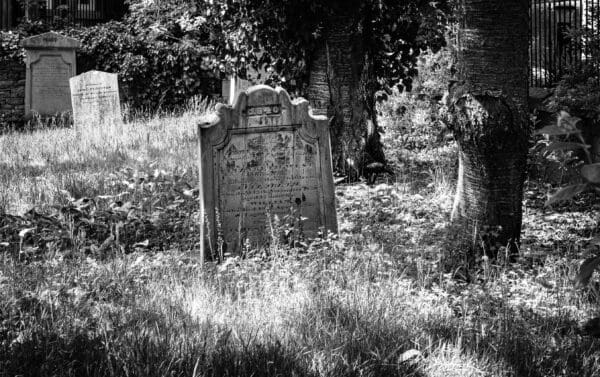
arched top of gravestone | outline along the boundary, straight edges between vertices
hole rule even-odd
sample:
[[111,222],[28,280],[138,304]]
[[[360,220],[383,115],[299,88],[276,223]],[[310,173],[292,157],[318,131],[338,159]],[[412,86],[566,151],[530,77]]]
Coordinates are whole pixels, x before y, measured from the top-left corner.
[[111,78],[118,76],[118,74],[95,70],[91,70],[80,74],[70,79],[72,81],[84,81],[91,80],[109,78],[113,79]]
[[70,50],[81,48],[81,42],[78,40],[73,38],[67,37],[55,32],[48,32],[43,34],[38,35],[27,38],[21,41],[21,46],[27,50],[38,49]]
[[265,123],[251,121],[255,118],[263,116],[276,117],[277,121],[269,126],[282,125],[299,125],[307,123],[307,121],[325,121],[327,116],[315,115],[309,106],[309,102],[303,98],[297,98],[292,101],[287,91],[281,87],[274,88],[267,85],[255,85],[237,94],[234,105],[218,104],[216,108],[217,118],[211,123],[204,123],[199,126],[202,128],[207,128],[220,126],[225,129],[248,128],[266,127]]

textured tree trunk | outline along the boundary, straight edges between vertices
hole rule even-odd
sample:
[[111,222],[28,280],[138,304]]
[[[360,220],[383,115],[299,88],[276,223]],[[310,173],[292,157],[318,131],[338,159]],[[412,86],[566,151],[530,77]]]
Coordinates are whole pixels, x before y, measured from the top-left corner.
[[472,252],[482,249],[488,256],[495,257],[499,246],[508,246],[512,254],[518,249],[521,231],[523,188],[525,177],[528,147],[529,125],[527,114],[528,83],[527,78],[528,46],[528,0],[461,0],[459,15],[460,19],[457,64],[458,80],[450,87],[447,106],[454,133],[459,145],[459,174],[452,218],[456,232],[455,239],[458,248]]
[[364,46],[363,35],[358,32],[360,20],[350,15],[333,17],[325,33],[324,43],[314,51],[310,69],[308,96],[315,113],[325,115],[332,119],[330,127],[331,131],[333,162],[334,169],[353,178],[365,173],[365,166],[373,162],[385,162],[377,126],[373,85],[373,76],[369,57]]

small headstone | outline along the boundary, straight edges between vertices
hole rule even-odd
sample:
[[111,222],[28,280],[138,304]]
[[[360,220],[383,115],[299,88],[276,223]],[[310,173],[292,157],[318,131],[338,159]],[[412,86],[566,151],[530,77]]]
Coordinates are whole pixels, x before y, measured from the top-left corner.
[[71,100],[73,105],[73,118],[75,126],[110,124],[117,124],[121,122],[120,100],[119,95],[117,74],[113,74],[94,70],[83,73],[70,79]]
[[236,95],[252,86],[251,81],[234,76],[230,76],[229,78],[222,81],[222,96],[225,102],[231,105],[234,103]]
[[69,85],[69,79],[76,74],[76,59],[75,50],[80,47],[80,42],[75,39],[66,37],[54,32],[50,32],[24,39],[21,43],[26,52],[26,82],[25,105],[25,115],[29,116],[34,112],[44,116],[54,115],[72,110]]
[[264,85],[254,86],[239,94],[234,106],[217,105],[218,120],[210,125],[200,125],[200,185],[203,209],[202,232],[208,229],[207,239],[216,247],[218,235],[222,235],[225,252],[238,254],[247,239],[252,246],[264,245],[271,239],[267,224],[277,215],[282,220],[287,216],[300,220],[302,232],[308,237],[315,237],[322,228],[337,232],[337,226],[328,121],[326,117],[313,116],[309,110],[308,101],[301,99],[291,100],[287,92],[281,88],[274,89]]

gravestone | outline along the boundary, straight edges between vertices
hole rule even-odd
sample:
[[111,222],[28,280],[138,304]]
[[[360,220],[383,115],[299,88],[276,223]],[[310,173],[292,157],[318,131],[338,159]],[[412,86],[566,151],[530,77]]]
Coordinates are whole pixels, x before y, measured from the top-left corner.
[[31,116],[33,112],[46,116],[53,115],[72,110],[69,83],[69,79],[76,74],[76,61],[75,50],[80,47],[80,42],[75,39],[66,37],[54,32],[50,32],[24,39],[21,43],[26,52],[26,66],[25,117]]
[[69,79],[70,85],[71,99],[73,107],[73,118],[75,126],[110,124],[117,124],[121,122],[120,100],[119,95],[117,74],[114,74],[92,70]]
[[206,239],[215,247],[218,234],[222,235],[225,252],[238,254],[247,239],[252,246],[265,245],[269,240],[267,222],[276,215],[281,219],[289,215],[301,220],[302,232],[309,237],[314,237],[322,227],[333,232],[337,231],[329,131],[327,118],[323,116],[313,116],[309,110],[308,101],[301,99],[291,100],[287,92],[281,88],[274,89],[264,85],[254,86],[239,94],[233,106],[218,104],[217,110],[218,119],[213,123],[199,126],[200,140],[200,177],[202,236],[208,231]]
[[243,79],[233,75],[226,79],[222,81],[222,97],[226,103],[231,105],[234,103],[236,95],[252,86],[251,82],[249,80]]

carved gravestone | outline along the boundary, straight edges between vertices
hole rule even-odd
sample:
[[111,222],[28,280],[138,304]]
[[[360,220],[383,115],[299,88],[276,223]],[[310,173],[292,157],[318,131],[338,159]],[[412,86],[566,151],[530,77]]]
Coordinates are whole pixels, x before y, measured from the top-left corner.
[[291,101],[287,92],[281,88],[274,89],[268,86],[258,85],[240,93],[234,105],[217,105],[218,120],[211,125],[200,125],[200,189],[201,193],[202,233],[214,248],[218,235],[222,235],[226,252],[239,253],[242,245],[248,240],[252,246],[265,245],[269,240],[268,221],[276,215],[281,219],[289,215],[300,220],[303,233],[309,237],[314,237],[321,228],[337,231],[329,131],[326,117],[316,117],[309,112],[308,101],[301,99]]
[[80,47],[80,42],[72,38],[65,37],[55,32],[51,32],[24,39],[21,43],[26,52],[27,57],[26,62],[25,115],[29,116],[34,112],[44,116],[53,115],[72,110],[69,83],[69,79],[76,74],[76,61],[75,50]]
[[70,83],[71,99],[73,107],[73,118],[75,126],[110,124],[117,124],[121,122],[120,100],[119,95],[117,74],[113,74],[99,71],[89,71],[71,78]]

